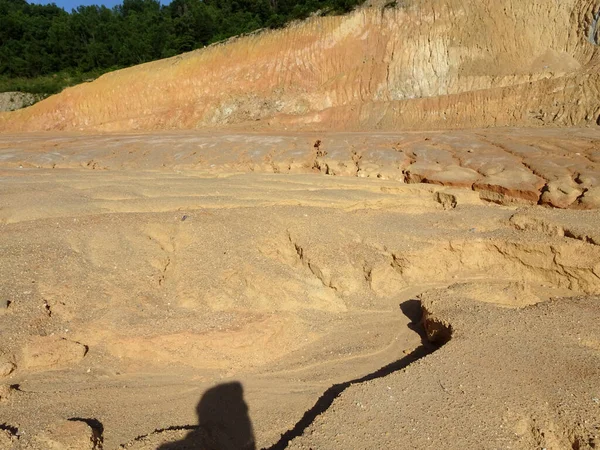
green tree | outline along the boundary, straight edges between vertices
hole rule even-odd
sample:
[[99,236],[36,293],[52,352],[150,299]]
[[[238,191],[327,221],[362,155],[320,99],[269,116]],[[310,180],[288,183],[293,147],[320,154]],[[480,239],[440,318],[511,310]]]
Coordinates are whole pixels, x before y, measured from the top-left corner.
[[46,5],[29,4],[26,0],[0,0],[0,86],[32,86],[37,91],[45,89],[54,92],[59,86],[76,82],[86,78],[88,73],[94,76],[109,70],[141,63],[195,49],[232,36],[266,27],[281,27],[291,20],[304,18],[316,11],[346,12],[363,0],[175,0],[163,7],[158,0],[123,0],[122,4],[110,9],[103,6],[81,6],[68,13],[54,4]]

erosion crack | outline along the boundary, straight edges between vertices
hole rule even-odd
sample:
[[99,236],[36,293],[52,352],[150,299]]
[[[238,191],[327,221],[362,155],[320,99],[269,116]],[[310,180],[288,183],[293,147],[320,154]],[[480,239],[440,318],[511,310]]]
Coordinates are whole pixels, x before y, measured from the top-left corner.
[[[387,376],[405,368],[414,362],[432,353],[440,347],[431,343],[427,338],[427,332],[422,322],[414,322],[408,326],[421,336],[422,344],[417,348],[406,356],[362,377],[333,385],[324,392],[310,409],[306,411],[300,420],[290,429],[281,435],[281,438],[274,444],[268,447],[263,448],[262,450],[284,450],[294,438],[301,436],[306,429],[311,425],[318,416],[325,412],[344,391],[351,386]],[[407,310],[412,310],[415,303],[421,303],[416,300],[410,300],[400,305],[404,313],[412,319],[412,313]]]
[[149,433],[135,437],[132,442],[140,441],[152,435],[168,431],[183,431],[194,430],[200,428],[200,425],[176,425],[163,428],[158,428]]
[[86,418],[74,417],[67,420],[74,422],[81,422],[85,423],[92,429],[93,433],[93,442],[95,446],[94,448],[101,448],[104,440],[103,431],[104,433],[104,427],[102,423],[98,420],[94,418]]
[[291,234],[288,229],[288,237],[289,241],[293,246],[297,255],[299,262],[311,272],[324,286],[333,290],[337,292],[338,290],[331,280],[331,278],[325,274],[323,270],[307,257],[305,249],[298,243],[293,239]]

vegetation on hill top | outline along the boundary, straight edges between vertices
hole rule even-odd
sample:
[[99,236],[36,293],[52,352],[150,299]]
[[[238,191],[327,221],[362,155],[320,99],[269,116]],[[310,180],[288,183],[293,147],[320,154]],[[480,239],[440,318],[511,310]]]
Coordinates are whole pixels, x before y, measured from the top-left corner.
[[0,0],[0,92],[20,91],[52,95],[67,86],[76,84],[109,71],[179,54],[237,35],[263,28],[278,28],[293,20],[302,19],[317,11],[333,14],[348,12],[364,0],[174,0],[168,5],[162,5],[156,0],[124,0],[122,4],[110,9],[104,6],[81,6],[68,13],[54,4],[48,5],[29,4],[24,0]]

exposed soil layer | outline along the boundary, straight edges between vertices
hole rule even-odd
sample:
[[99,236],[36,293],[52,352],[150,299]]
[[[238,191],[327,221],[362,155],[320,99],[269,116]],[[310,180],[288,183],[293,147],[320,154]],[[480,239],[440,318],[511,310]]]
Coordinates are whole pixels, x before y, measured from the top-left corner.
[[600,119],[598,2],[594,0],[496,0],[490,3],[479,0],[405,0],[394,2],[374,1],[346,16],[315,17],[280,30],[265,31],[181,55],[106,74],[93,82],[70,88],[25,110],[0,115],[0,131],[94,130],[113,131],[241,127],[245,130],[338,130],[347,131],[451,129],[496,126],[596,126]]
[[404,0],[383,5],[378,1],[343,17],[315,17],[280,30],[259,33],[172,58],[110,73],[22,110],[0,114],[0,405],[0,450],[182,450],[480,448],[597,450],[600,445],[600,51],[597,0]]

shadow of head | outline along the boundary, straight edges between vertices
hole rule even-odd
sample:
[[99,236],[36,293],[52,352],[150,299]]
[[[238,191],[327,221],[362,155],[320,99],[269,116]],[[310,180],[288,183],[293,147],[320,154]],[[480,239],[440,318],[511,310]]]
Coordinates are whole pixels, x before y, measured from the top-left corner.
[[418,324],[421,322],[422,314],[421,302],[416,299],[410,299],[400,304],[400,308],[403,313],[406,317],[410,319],[412,324]]
[[423,311],[421,301],[417,299],[410,299],[400,304],[400,308],[404,315],[412,322],[408,324],[408,328],[419,334],[423,345],[427,346],[431,345],[427,336],[423,322]]
[[197,407],[198,421],[198,427],[192,431],[182,440],[161,446],[158,450],[256,450],[253,430],[248,411],[248,407],[244,400],[242,386],[238,381],[215,386],[204,393]]

